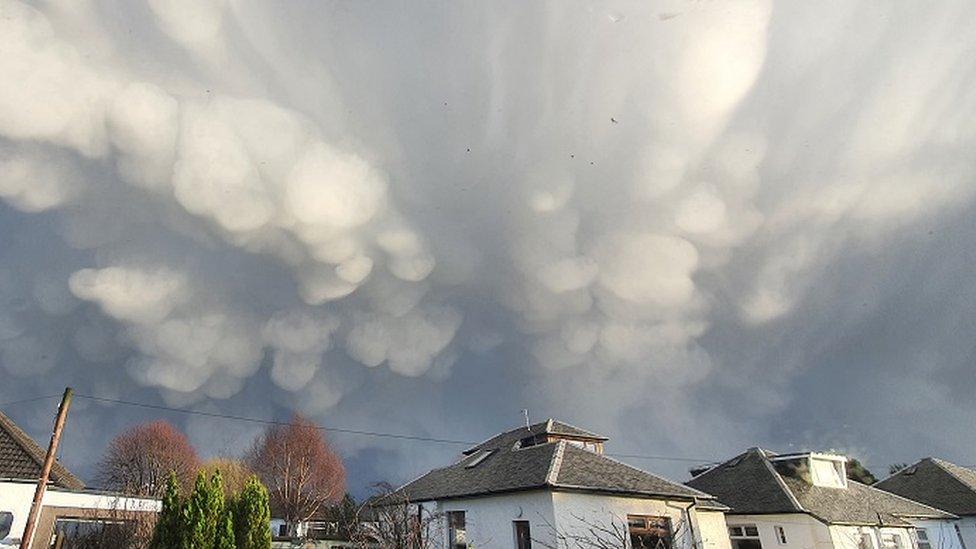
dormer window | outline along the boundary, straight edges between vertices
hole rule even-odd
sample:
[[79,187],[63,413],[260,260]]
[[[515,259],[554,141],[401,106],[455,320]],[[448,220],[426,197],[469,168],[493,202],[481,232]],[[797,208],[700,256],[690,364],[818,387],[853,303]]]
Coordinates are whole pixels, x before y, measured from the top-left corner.
[[846,464],[844,459],[835,457],[825,458],[817,456],[811,456],[810,460],[811,464],[811,481],[815,486],[819,486],[837,488],[847,488],[846,469]]

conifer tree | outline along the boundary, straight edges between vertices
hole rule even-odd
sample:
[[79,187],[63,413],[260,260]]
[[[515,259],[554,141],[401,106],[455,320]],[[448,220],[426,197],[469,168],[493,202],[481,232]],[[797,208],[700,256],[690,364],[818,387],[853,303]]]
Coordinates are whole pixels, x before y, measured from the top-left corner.
[[270,513],[269,501],[267,488],[253,475],[246,482],[236,506],[234,523],[236,538],[236,545],[238,549],[267,549],[271,548]]
[[155,526],[150,544],[150,549],[179,549],[182,544],[182,505],[180,495],[179,482],[175,472],[171,472],[168,478],[162,504],[162,508]]
[[221,517],[214,543],[214,549],[236,549],[236,537],[234,519],[234,514],[235,506],[233,501],[225,501],[224,511]]
[[213,477],[208,480],[204,472],[200,472],[197,477],[193,492],[186,503],[184,516],[185,548],[190,549],[209,549],[213,547],[220,519],[223,513],[223,491],[219,473],[215,473]]

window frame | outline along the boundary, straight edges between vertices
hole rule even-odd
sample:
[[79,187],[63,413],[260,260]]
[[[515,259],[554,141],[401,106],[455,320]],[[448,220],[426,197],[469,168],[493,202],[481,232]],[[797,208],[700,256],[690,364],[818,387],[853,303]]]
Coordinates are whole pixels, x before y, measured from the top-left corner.
[[[530,521],[522,519],[517,519],[512,521],[514,538],[514,545],[516,549],[531,549],[532,545],[531,530]],[[519,529],[524,525],[526,537],[524,538],[525,542],[524,546],[522,543],[523,538],[519,536],[520,532]]]
[[[468,547],[467,536],[466,513],[464,510],[452,510],[446,512],[448,549],[456,549],[460,547],[464,548]],[[457,520],[460,516],[460,525]],[[459,531],[461,535],[458,535]]]
[[931,539],[929,538],[927,529],[923,527],[916,527],[914,531],[914,538],[916,549],[932,549]]
[[[627,537],[633,547],[633,540],[634,536],[655,536],[660,540],[664,540],[664,545],[666,549],[672,549],[673,543],[673,530],[671,517],[655,515],[649,515],[627,514]],[[640,525],[635,527],[635,523],[639,521]],[[665,535],[660,535],[663,529]]]

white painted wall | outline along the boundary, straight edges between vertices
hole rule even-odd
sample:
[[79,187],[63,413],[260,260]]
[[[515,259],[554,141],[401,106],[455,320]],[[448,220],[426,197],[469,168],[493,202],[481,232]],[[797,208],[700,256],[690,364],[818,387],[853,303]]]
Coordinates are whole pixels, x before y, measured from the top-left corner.
[[[727,526],[756,526],[758,531],[763,549],[832,549],[832,541],[827,526],[805,514],[796,513],[792,514],[744,515],[726,515]],[[775,527],[782,527],[785,531],[787,543],[783,545],[777,537]]]
[[[911,520],[910,522],[918,528],[923,528],[926,530],[932,549],[964,549],[956,532],[955,525],[961,521],[956,520]],[[976,534],[976,528],[971,528],[973,534]],[[960,535],[962,532],[962,526],[960,523]]]
[[970,516],[962,517],[957,522],[960,528],[960,532],[966,549],[976,549],[976,517]]
[[[542,490],[528,492],[521,492],[467,499],[438,502],[435,508],[437,513],[445,513],[451,511],[465,511],[467,537],[470,547],[479,548],[513,548],[515,544],[513,520],[529,520],[532,539],[552,540],[551,529],[555,522],[552,494]],[[447,547],[447,526],[445,521],[436,534],[441,540],[441,547]]]
[[[158,512],[161,508],[161,501],[151,499],[122,497],[94,492],[70,491],[54,488],[47,488],[42,503],[43,507],[68,507],[88,509],[111,509],[123,511],[151,511]],[[0,481],[0,512],[7,511],[13,513],[13,523],[9,534],[0,540],[0,548],[17,547],[26,524],[36,484],[22,481]]]
[[[540,490],[535,491],[439,502],[435,508],[436,512],[465,511],[467,538],[471,547],[507,549],[515,548],[514,527],[513,521],[524,520],[529,521],[532,539],[554,546],[556,530],[566,533],[586,528],[586,522],[599,524],[606,523],[614,517],[622,527],[626,529],[626,515],[635,514],[672,517],[672,526],[681,534],[681,549],[691,549],[692,531],[700,549],[730,549],[724,513],[716,511],[699,511],[693,508],[688,512],[688,502],[666,502],[662,500],[610,496],[569,492],[552,492]],[[446,522],[438,529],[439,547],[446,547],[448,534]]]

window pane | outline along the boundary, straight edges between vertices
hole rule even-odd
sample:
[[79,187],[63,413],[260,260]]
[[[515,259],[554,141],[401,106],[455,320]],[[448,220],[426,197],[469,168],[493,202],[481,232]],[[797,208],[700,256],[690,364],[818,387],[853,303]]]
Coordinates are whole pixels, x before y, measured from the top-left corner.
[[11,512],[0,512],[0,539],[7,537],[10,532],[12,525],[13,520],[13,516]]
[[732,549],[762,549],[761,543],[759,539],[736,539],[732,541]]
[[921,528],[917,529],[917,536],[920,541],[928,541],[928,537],[927,532],[924,528]]
[[734,526],[729,528],[729,530],[730,536],[739,537],[741,537],[743,534],[742,528],[738,526]]
[[516,549],[531,549],[531,538],[529,522],[527,521],[514,521],[515,527],[516,545]]
[[666,517],[646,516],[640,516],[630,515],[628,519],[629,535],[632,547],[636,549],[644,549],[648,548],[659,549],[671,549],[671,534],[670,519]]
[[745,535],[751,537],[758,537],[758,530],[756,526],[746,526],[744,530],[745,531]]

